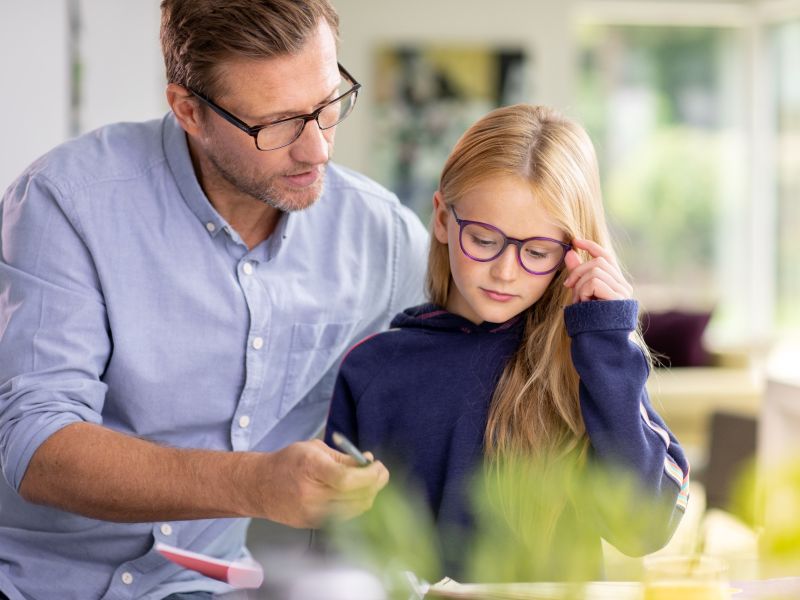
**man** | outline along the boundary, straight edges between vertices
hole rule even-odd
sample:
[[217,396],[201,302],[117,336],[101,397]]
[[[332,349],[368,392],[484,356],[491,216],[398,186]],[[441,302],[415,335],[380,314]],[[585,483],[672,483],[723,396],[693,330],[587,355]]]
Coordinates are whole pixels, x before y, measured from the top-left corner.
[[336,60],[338,17],[326,0],[163,0],[162,41],[167,69],[170,112],[162,121],[109,126],[58,147],[31,166],[7,191],[0,205],[0,541],[0,590],[11,599],[48,599],[206,597],[229,587],[167,562],[152,546],[158,541],[227,559],[242,558],[248,517],[264,518],[297,527],[311,527],[332,512],[346,518],[366,510],[389,476],[379,461],[365,468],[313,438],[324,422],[337,365],[343,352],[357,340],[386,326],[395,313],[421,299],[427,235],[416,217],[383,188],[358,175],[329,163],[337,124],[351,112],[360,86]]

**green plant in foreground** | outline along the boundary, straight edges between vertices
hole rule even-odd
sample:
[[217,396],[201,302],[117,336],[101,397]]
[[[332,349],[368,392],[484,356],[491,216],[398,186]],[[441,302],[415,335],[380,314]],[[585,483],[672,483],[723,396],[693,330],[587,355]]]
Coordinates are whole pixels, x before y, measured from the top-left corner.
[[389,589],[398,592],[398,597],[408,598],[407,587],[404,572],[409,570],[422,580],[434,581],[440,577],[441,569],[434,524],[430,511],[419,493],[392,480],[379,494],[370,510],[356,519],[348,521],[331,521],[325,528],[326,535],[334,549],[345,555],[348,559],[380,575]]
[[[329,523],[326,533],[333,546],[351,560],[381,575],[389,588],[397,591],[397,598],[408,598],[403,571],[413,571],[420,579],[435,582],[445,575],[456,575],[460,581],[498,582],[553,581],[581,582],[598,579],[602,573],[599,537],[606,537],[624,552],[637,555],[654,550],[653,541],[662,539],[672,507],[653,505],[640,491],[638,483],[626,472],[593,464],[588,469],[579,458],[569,456],[553,461],[520,460],[484,469],[474,479],[470,489],[475,519],[474,532],[462,539],[451,537],[442,541],[426,503],[397,477],[378,496],[372,509],[355,520]],[[454,563],[460,565],[460,573],[442,572],[443,564],[449,569]]]
[[650,551],[663,540],[672,506],[658,506],[643,494],[638,483],[628,472],[594,463],[587,467],[580,458],[568,455],[552,461],[521,460],[505,464],[487,472],[477,481],[475,496],[478,509],[478,526],[473,547],[469,554],[469,577],[477,581],[533,581],[548,580],[582,582],[598,579],[602,573],[602,556],[599,544],[599,537],[606,538],[627,554],[640,555]]

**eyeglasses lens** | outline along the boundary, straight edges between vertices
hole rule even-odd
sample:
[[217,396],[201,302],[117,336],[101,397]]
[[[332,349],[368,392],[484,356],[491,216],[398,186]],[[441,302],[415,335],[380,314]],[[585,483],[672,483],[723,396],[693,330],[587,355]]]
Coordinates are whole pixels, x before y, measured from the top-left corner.
[[[306,122],[305,118],[300,117],[281,122],[265,127],[258,132],[257,143],[259,149],[264,150],[276,149],[288,145],[300,136]],[[345,119],[352,112],[358,92],[354,90],[342,98],[323,107],[317,116],[317,121],[321,130],[331,129]]]

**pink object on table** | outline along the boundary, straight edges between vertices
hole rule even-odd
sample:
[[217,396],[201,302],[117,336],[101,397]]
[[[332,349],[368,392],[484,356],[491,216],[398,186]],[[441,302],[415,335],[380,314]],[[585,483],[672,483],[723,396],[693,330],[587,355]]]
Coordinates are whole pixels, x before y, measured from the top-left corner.
[[226,561],[198,553],[185,550],[165,544],[161,542],[156,542],[155,549],[170,560],[188,569],[194,570],[207,576],[227,583],[237,588],[252,589],[260,587],[263,582],[263,569],[258,563],[252,562]]

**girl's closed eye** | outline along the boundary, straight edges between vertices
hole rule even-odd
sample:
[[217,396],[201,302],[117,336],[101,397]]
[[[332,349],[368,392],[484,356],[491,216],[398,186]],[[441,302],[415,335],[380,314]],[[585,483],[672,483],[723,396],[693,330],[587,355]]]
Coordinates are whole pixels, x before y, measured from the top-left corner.
[[544,248],[526,247],[525,252],[528,258],[535,260],[546,260],[552,256],[552,252]]
[[487,235],[483,235],[479,233],[475,233],[469,232],[469,239],[470,243],[480,247],[490,249],[499,246],[499,241],[495,236]]
[[564,254],[564,248],[557,243],[544,240],[532,240],[523,247],[523,261],[530,266],[536,269],[546,270],[558,264],[561,260]]

